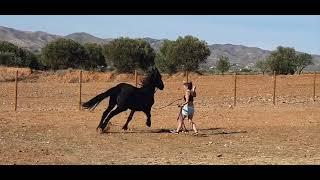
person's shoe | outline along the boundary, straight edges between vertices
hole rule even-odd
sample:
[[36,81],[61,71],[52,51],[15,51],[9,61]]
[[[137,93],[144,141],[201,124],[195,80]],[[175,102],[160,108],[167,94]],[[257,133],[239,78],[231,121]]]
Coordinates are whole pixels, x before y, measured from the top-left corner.
[[189,133],[189,132],[190,131],[186,130],[181,131],[186,134]]
[[174,134],[180,134],[175,130],[171,130],[170,132]]

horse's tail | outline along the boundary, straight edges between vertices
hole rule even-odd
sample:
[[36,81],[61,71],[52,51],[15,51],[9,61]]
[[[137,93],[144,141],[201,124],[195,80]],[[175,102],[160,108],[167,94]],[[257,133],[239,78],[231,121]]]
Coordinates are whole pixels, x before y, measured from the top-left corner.
[[83,109],[89,109],[93,110],[96,106],[97,107],[100,102],[111,95],[116,91],[117,86],[115,87],[113,87],[103,93],[100,94],[96,96],[87,102],[83,103],[82,106],[83,107],[85,108]]

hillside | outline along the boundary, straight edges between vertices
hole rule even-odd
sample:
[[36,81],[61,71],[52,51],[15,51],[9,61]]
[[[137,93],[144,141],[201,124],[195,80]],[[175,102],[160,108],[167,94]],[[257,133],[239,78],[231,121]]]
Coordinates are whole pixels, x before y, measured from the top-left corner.
[[113,39],[102,39],[94,36],[87,33],[82,32],[80,33],[75,33],[65,36],[64,37],[64,38],[69,39],[71,39],[77,42],[82,44],[87,43],[95,43],[102,44],[107,43]]
[[11,28],[4,27],[0,26],[0,40],[10,42],[20,47],[22,47],[30,50],[35,52],[39,51],[43,47],[49,42],[56,39],[61,38],[61,36],[54,35],[44,32],[39,31],[35,32],[26,31],[22,31]]
[[[59,38],[64,38],[71,39],[78,42],[82,44],[88,42],[93,43],[104,44],[110,42],[112,38],[103,39],[84,32],[77,33],[73,33],[66,36],[62,36],[50,34],[45,32],[38,31],[34,32],[26,31],[22,31],[11,28],[0,26],[0,40],[7,41],[15,44],[19,46],[30,50],[34,52],[38,52],[49,42]],[[271,52],[267,50],[265,50],[255,47],[248,47],[243,45],[223,44],[213,44],[208,46],[211,51],[211,54],[208,58],[205,64],[202,65],[203,68],[208,68],[214,66],[216,62],[222,54],[223,55],[228,56],[232,64],[236,64],[241,67],[249,66],[249,67],[254,65],[258,60],[266,58]],[[165,39],[160,40],[147,37],[142,39],[148,41],[155,50],[158,52],[162,44]],[[320,55],[313,55],[315,66],[311,66],[306,69],[312,70],[316,69],[320,67]]]

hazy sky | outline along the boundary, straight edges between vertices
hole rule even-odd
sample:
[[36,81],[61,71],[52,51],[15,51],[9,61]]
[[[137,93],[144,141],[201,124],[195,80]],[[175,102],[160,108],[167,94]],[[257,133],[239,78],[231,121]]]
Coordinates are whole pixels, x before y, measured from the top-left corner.
[[72,15],[54,15],[46,16],[34,15],[14,16],[0,15],[0,26],[5,26],[26,31],[43,31],[54,34],[65,35],[76,32],[86,32],[101,38],[114,38],[124,36],[135,38],[138,37],[149,37],[158,39],[165,38],[173,40],[180,36],[189,35],[193,35],[208,42],[208,44],[238,44],[270,50],[274,50],[278,45],[293,47],[298,51],[301,51],[314,54],[320,54],[320,16],[256,16],[252,15],[244,16],[220,16],[216,15],[212,16],[194,15],[187,16],[167,15],[138,15],[130,16],[128,15],[118,16],[104,15],[106,16]]

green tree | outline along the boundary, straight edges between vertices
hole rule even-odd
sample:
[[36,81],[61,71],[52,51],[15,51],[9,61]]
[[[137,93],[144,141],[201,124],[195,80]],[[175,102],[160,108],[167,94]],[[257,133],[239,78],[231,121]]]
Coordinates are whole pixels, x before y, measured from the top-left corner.
[[20,48],[17,46],[9,42],[4,41],[0,41],[0,64],[10,66],[25,67],[29,67],[33,69],[38,69],[39,67],[39,63],[38,59],[35,54],[25,49]]
[[260,70],[263,74],[264,76],[264,74],[268,69],[269,67],[267,61],[263,60],[258,61],[256,63],[256,67],[260,69]]
[[219,70],[222,74],[223,76],[224,72],[225,72],[229,70],[230,69],[230,65],[229,58],[225,56],[221,56],[217,62],[217,65],[216,65],[218,72]]
[[296,72],[300,75],[303,69],[309,65],[313,65],[312,58],[313,57],[309,54],[305,53],[301,54],[299,54],[296,56],[295,63]]
[[5,41],[0,41],[0,52],[10,52],[16,54],[14,55],[19,55],[20,51],[18,46],[14,45],[15,44]]
[[194,71],[198,70],[200,63],[205,62],[205,61],[210,54],[210,51],[208,47],[206,42],[202,41],[195,37],[189,35],[184,37],[184,38],[180,37],[176,40],[175,51],[176,55],[174,56],[179,64],[181,64],[180,69],[186,71]]
[[42,60],[43,62],[48,68],[56,70],[58,69],[75,68],[85,68],[86,65],[89,60],[88,59],[88,55],[86,49],[80,44],[72,40],[66,39],[62,39],[62,38],[51,42],[45,46],[42,50]]
[[23,55],[22,58],[23,62],[22,62],[24,66],[26,66],[32,69],[39,69],[39,68],[41,65],[37,56],[33,53],[29,51],[23,49],[20,51],[23,51]]
[[160,71],[165,72],[171,74],[176,73],[179,65],[179,63],[180,62],[176,61],[177,57],[177,53],[175,53],[174,49],[175,43],[174,41],[166,40],[165,40],[162,45],[159,52],[156,56],[155,63],[159,69]]
[[286,74],[284,75],[290,74],[294,74],[296,68],[295,64],[296,60],[296,53],[294,49],[295,48],[288,48],[279,46],[277,49],[278,50],[273,51],[269,57],[267,59],[268,65],[271,71],[276,71],[277,74]]
[[1,52],[0,50],[0,65],[10,66],[14,66],[19,63],[16,62],[22,61],[13,53],[11,52]]
[[136,69],[147,70],[150,66],[154,65],[154,60],[156,55],[154,51],[148,42],[142,39],[135,39],[125,38],[121,37],[110,42],[104,46],[104,50],[103,52],[108,64],[112,65],[116,68],[118,72],[123,72],[132,73]]
[[156,63],[160,65],[162,69],[171,73],[182,70],[183,71],[197,71],[200,64],[204,62],[210,54],[210,51],[205,41],[201,41],[197,38],[189,35],[184,37],[180,37],[175,41],[165,41],[161,48],[160,47],[160,52],[157,58]]
[[106,66],[105,58],[102,52],[102,48],[99,44],[93,43],[85,43],[84,46],[87,52],[88,56],[88,60],[86,64],[85,63],[85,68],[88,69],[96,68],[98,66]]

